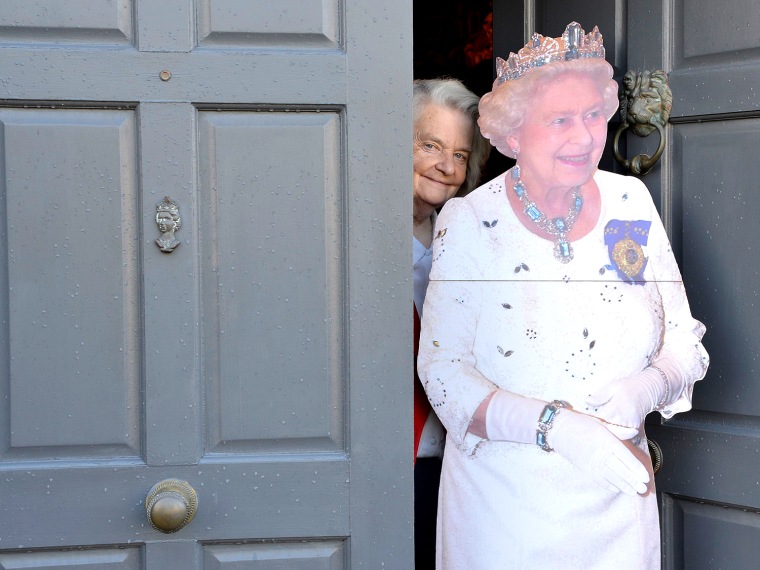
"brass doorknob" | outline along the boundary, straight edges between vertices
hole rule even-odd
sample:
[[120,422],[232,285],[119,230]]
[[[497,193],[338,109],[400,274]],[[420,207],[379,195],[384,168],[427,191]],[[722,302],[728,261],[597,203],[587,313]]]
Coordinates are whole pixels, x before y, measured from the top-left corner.
[[146,497],[146,509],[148,520],[155,529],[165,533],[177,532],[191,522],[196,513],[198,505],[198,499],[195,490],[185,481],[174,479],[166,479],[153,486]]

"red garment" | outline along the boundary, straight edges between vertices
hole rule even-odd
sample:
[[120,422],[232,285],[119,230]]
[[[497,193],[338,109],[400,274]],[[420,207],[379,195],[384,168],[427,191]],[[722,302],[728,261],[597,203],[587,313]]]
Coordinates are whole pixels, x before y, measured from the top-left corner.
[[418,375],[417,368],[417,357],[419,348],[420,326],[420,319],[415,306],[414,309],[414,457],[415,463],[422,432],[430,412],[431,408],[429,401],[425,393]]

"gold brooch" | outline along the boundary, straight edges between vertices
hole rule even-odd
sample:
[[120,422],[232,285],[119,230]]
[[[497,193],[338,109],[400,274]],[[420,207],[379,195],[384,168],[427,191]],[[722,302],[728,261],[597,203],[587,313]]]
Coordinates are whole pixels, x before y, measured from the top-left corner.
[[611,257],[619,269],[627,276],[631,278],[639,274],[643,267],[645,262],[644,252],[640,245],[628,237],[626,237],[615,244],[611,253]]

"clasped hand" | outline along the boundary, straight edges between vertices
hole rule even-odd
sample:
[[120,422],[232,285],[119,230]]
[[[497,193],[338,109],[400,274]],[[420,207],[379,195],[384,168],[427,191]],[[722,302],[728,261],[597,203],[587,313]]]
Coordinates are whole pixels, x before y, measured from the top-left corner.
[[639,429],[642,425],[646,416],[655,409],[663,395],[664,387],[659,373],[651,369],[646,369],[636,375],[611,382],[586,398],[586,413],[596,417],[610,424]]
[[[634,454],[621,440],[631,439],[638,434],[638,428],[625,427],[606,424],[595,417],[563,408],[555,415],[552,426],[547,433],[547,443],[557,453],[579,468],[598,484],[613,492],[621,491],[627,494],[646,493],[649,481],[649,472]],[[536,420],[541,414],[546,402],[530,398],[526,398],[505,390],[497,390],[485,400],[474,416],[485,413],[486,437],[493,441],[512,441],[536,445]]]
[[589,475],[596,483],[613,492],[621,491],[630,495],[647,493],[650,478],[648,471],[635,455],[620,441],[635,437],[638,433],[638,429],[626,428],[617,428],[614,434],[596,418],[569,410],[564,410],[555,417],[553,428],[548,433],[548,443],[558,453]]

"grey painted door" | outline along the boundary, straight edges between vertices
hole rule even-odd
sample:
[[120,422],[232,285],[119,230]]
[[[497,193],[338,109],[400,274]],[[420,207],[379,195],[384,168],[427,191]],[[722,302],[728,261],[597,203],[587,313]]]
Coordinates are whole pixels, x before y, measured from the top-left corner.
[[[525,13],[525,34],[535,30],[557,36],[572,19],[589,29],[597,23],[604,34],[608,58],[614,65],[618,82],[627,70],[666,70],[674,97],[664,157],[643,179],[654,196],[670,234],[695,316],[706,324],[705,345],[712,358],[706,378],[695,386],[693,410],[664,423],[654,413],[646,432],[663,448],[664,464],[656,479],[660,496],[664,569],[712,569],[741,570],[758,567],[760,548],[760,371],[758,364],[760,357],[760,249],[757,236],[760,219],[760,76],[760,11],[756,0],[736,0],[718,3],[707,0],[678,0],[611,2],[604,0],[574,0],[569,2],[496,0],[494,4],[496,55],[516,50],[524,40],[514,23]],[[645,140],[628,134],[626,156],[653,154],[659,142],[656,132]],[[620,170],[608,149],[602,161],[602,168]],[[620,119],[615,117],[609,131],[614,134]]]
[[[411,293],[408,277],[408,182],[410,171],[411,7],[400,0],[358,0],[253,2],[249,0],[4,0],[0,5],[0,344],[0,568],[114,568],[155,570],[205,568],[406,568],[411,566],[411,326],[405,327]],[[198,492],[199,508],[193,521],[175,534],[162,534],[149,525],[144,502],[151,486],[168,477],[185,480]],[[169,254],[158,249],[157,205],[165,196],[178,203],[181,227],[174,233],[180,244]]]
[[[661,495],[665,569],[756,569],[760,543],[760,392],[758,360],[760,356],[760,256],[757,234],[760,211],[760,164],[757,157],[760,140],[760,10],[754,0],[714,3],[701,0],[684,0],[673,2],[628,3],[628,68],[666,70],[673,93],[673,109],[667,134],[670,139],[662,165],[644,180],[660,200],[662,216],[670,230],[694,314],[708,326],[704,343],[712,359],[706,379],[694,388],[694,410],[648,430],[662,448],[665,462],[656,482]],[[629,156],[645,148],[651,155],[658,141],[638,141],[629,136]]]

